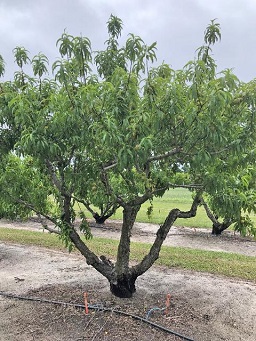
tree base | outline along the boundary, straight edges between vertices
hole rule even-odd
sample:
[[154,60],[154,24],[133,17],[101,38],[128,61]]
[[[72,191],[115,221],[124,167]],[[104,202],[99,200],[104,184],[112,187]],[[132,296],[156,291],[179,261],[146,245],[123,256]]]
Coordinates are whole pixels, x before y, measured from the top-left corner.
[[101,224],[101,225],[105,223],[105,222],[109,217],[108,215],[104,216],[100,216],[97,212],[93,217],[94,217],[95,221],[97,224]]
[[212,229],[212,235],[221,235],[222,232],[229,227],[229,226],[223,223],[218,223],[220,224],[213,224]]
[[115,282],[111,282],[110,285],[110,289],[111,293],[117,297],[122,298],[131,298],[132,296],[136,291],[135,283],[136,279],[135,279],[131,276],[124,276],[122,280],[118,280]]

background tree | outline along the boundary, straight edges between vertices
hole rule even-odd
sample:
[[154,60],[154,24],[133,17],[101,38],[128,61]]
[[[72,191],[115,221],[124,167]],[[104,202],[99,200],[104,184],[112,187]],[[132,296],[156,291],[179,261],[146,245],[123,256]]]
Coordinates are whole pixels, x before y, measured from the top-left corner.
[[225,186],[212,196],[206,195],[206,198],[202,198],[201,203],[205,209],[207,215],[212,222],[212,234],[219,235],[225,230],[233,224],[234,230],[239,232],[243,236],[249,235],[256,236],[256,229],[251,219],[250,214],[256,212],[255,202],[256,204],[255,183],[255,165],[250,165],[246,167],[242,165],[239,173],[235,177],[233,173],[230,177],[227,174]]
[[[215,63],[211,55],[211,47],[220,37],[219,25],[212,20],[205,33],[205,46],[201,47],[195,60],[190,62],[181,70],[175,71],[165,64],[154,68],[149,64],[155,61],[156,43],[147,46],[142,39],[131,34],[122,48],[118,47],[117,38],[121,35],[122,21],[111,15],[108,24],[109,39],[105,51],[92,53],[89,38],[73,37],[64,32],[57,43],[61,57],[53,65],[55,79],[46,79],[48,58],[40,54],[32,59],[34,79],[23,74],[22,64],[30,59],[23,54],[27,51],[21,48],[22,63],[16,58],[22,77],[16,77],[9,87],[5,85],[1,98],[10,98],[6,104],[14,119],[15,127],[20,127],[12,152],[7,155],[0,174],[1,196],[17,207],[23,207],[36,213],[42,220],[44,227],[59,234],[68,247],[75,246],[92,266],[108,279],[112,293],[120,297],[131,297],[135,290],[136,279],[151,267],[159,256],[160,249],[175,219],[194,217],[203,193],[214,196],[216,205],[221,202],[217,195],[231,176],[236,177],[242,166],[251,161],[251,151],[255,137],[252,122],[254,108],[243,93],[243,87],[229,69],[217,75]],[[130,239],[133,226],[142,204],[164,194],[164,192],[180,185],[190,188],[195,193],[190,211],[184,212],[177,208],[171,209],[165,220],[156,231],[155,239],[149,251],[138,264],[130,266]],[[98,256],[89,249],[81,231],[88,239],[91,235],[82,207],[92,203],[108,206],[113,209],[119,206],[123,209],[123,221],[116,260],[109,260],[103,255]],[[81,218],[78,229],[73,225],[78,214]],[[185,183],[180,174],[180,169],[186,169]],[[75,203],[81,208],[81,213],[74,208]],[[92,74],[95,64],[98,74]],[[54,229],[48,225],[49,221],[54,223]],[[5,109],[1,109],[1,115],[5,116]]]

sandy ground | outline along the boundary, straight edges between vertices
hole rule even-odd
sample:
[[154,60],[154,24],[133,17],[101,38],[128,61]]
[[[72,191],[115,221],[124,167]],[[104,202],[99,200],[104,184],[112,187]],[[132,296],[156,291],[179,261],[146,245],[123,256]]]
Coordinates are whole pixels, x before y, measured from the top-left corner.
[[[137,291],[132,299],[119,300],[110,294],[107,281],[96,271],[87,265],[83,257],[77,254],[71,254],[30,246],[24,246],[5,243],[0,243],[0,291],[14,294],[83,303],[83,292],[88,292],[91,303],[100,302],[115,309],[127,310],[145,317],[145,313],[154,306],[163,307],[167,293],[171,293],[171,305],[169,315],[165,316],[155,314],[149,319],[190,338],[196,341],[256,341],[256,283],[244,281],[194,272],[154,267],[137,280]],[[21,301],[0,296],[0,341],[60,340],[58,341],[105,340],[181,340],[181,338],[161,332],[141,323],[122,317],[99,313],[91,313],[85,316],[84,312],[75,312],[71,309],[52,306],[37,302]],[[213,237],[206,231],[183,228],[172,228],[165,244],[239,253],[254,256],[256,255],[256,242],[249,239],[244,239],[227,232],[223,237]],[[157,226],[152,225],[137,224],[132,238],[137,241],[151,241]],[[109,222],[105,228],[92,227],[93,234],[118,238],[118,224]],[[34,221],[30,226],[19,223],[8,223],[0,220],[0,226],[18,228],[39,228]]]

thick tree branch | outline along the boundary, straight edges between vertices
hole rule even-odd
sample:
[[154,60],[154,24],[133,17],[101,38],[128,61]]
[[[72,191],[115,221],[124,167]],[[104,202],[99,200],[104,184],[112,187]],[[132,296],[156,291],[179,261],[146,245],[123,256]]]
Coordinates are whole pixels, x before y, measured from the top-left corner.
[[201,192],[198,192],[195,197],[189,211],[180,211],[179,209],[175,209],[171,210],[166,219],[164,223],[159,228],[156,234],[155,240],[149,252],[143,259],[140,263],[130,269],[133,275],[138,277],[148,270],[154,263],[158,259],[161,248],[164,241],[172,225],[173,225],[177,218],[186,218],[195,217],[197,210],[197,208],[201,201]]
[[112,189],[109,181],[109,177],[107,171],[106,173],[105,169],[102,169],[101,177],[101,181],[105,188],[107,196],[110,197],[112,195],[113,191],[113,189]]
[[113,281],[114,275],[114,266],[111,261],[107,260],[106,261],[106,257],[102,256],[100,258],[93,253],[86,245],[82,240],[77,232],[73,229],[72,228],[69,234],[70,239],[76,247],[80,252],[86,259],[87,264],[92,266],[110,281]]
[[204,200],[205,199],[201,198],[201,202],[205,210],[208,217],[212,222],[214,224],[218,224],[218,222],[217,217],[213,214],[208,205]]
[[[109,280],[113,280],[113,265],[110,261],[106,262],[104,256],[100,258],[95,255],[86,245],[81,239],[79,235],[72,226],[70,226],[69,235],[70,239],[76,247],[86,259],[88,265],[91,265]],[[32,210],[40,217],[42,216],[55,224],[55,226],[58,226],[58,222],[54,219],[36,209],[30,204],[21,199],[18,199],[17,202],[27,207]],[[62,232],[49,228],[49,226],[45,224],[42,225],[50,232],[55,233],[60,235]]]

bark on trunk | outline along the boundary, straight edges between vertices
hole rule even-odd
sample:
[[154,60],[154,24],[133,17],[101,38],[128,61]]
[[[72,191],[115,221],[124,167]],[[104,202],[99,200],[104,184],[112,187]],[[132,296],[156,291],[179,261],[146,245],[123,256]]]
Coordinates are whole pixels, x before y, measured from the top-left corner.
[[212,227],[212,234],[215,235],[221,235],[221,234],[223,230],[221,229],[222,225],[223,224],[213,224]]
[[218,223],[213,223],[212,228],[212,234],[215,235],[221,235],[221,233],[229,227],[232,223],[230,222],[225,222],[221,223],[217,222]]
[[123,298],[128,298],[132,297],[133,293],[136,291],[135,282],[137,278],[137,277],[132,275],[131,273],[126,273],[128,274],[123,274],[123,276],[122,277],[118,277],[116,281],[110,281],[110,287],[111,293],[118,297]]
[[115,280],[110,282],[110,287],[111,291],[115,296],[122,297],[131,297],[136,290],[135,286],[135,282],[137,278],[137,275],[132,273],[129,268],[130,252],[130,245],[131,231],[133,227],[137,214],[140,208],[140,205],[133,206],[125,205],[123,212],[123,224],[122,229],[117,255],[117,260],[115,266]]
[[64,196],[63,203],[63,212],[61,218],[63,222],[69,225],[71,224],[71,219],[72,221],[71,215],[72,217],[71,210],[71,196],[69,196],[65,194]]
[[130,250],[130,245],[131,231],[133,227],[137,214],[139,210],[140,206],[128,206],[128,205],[124,207],[123,214],[123,222],[120,240],[118,248],[116,265],[115,268],[117,274],[121,279],[123,274],[126,274],[129,268]]

